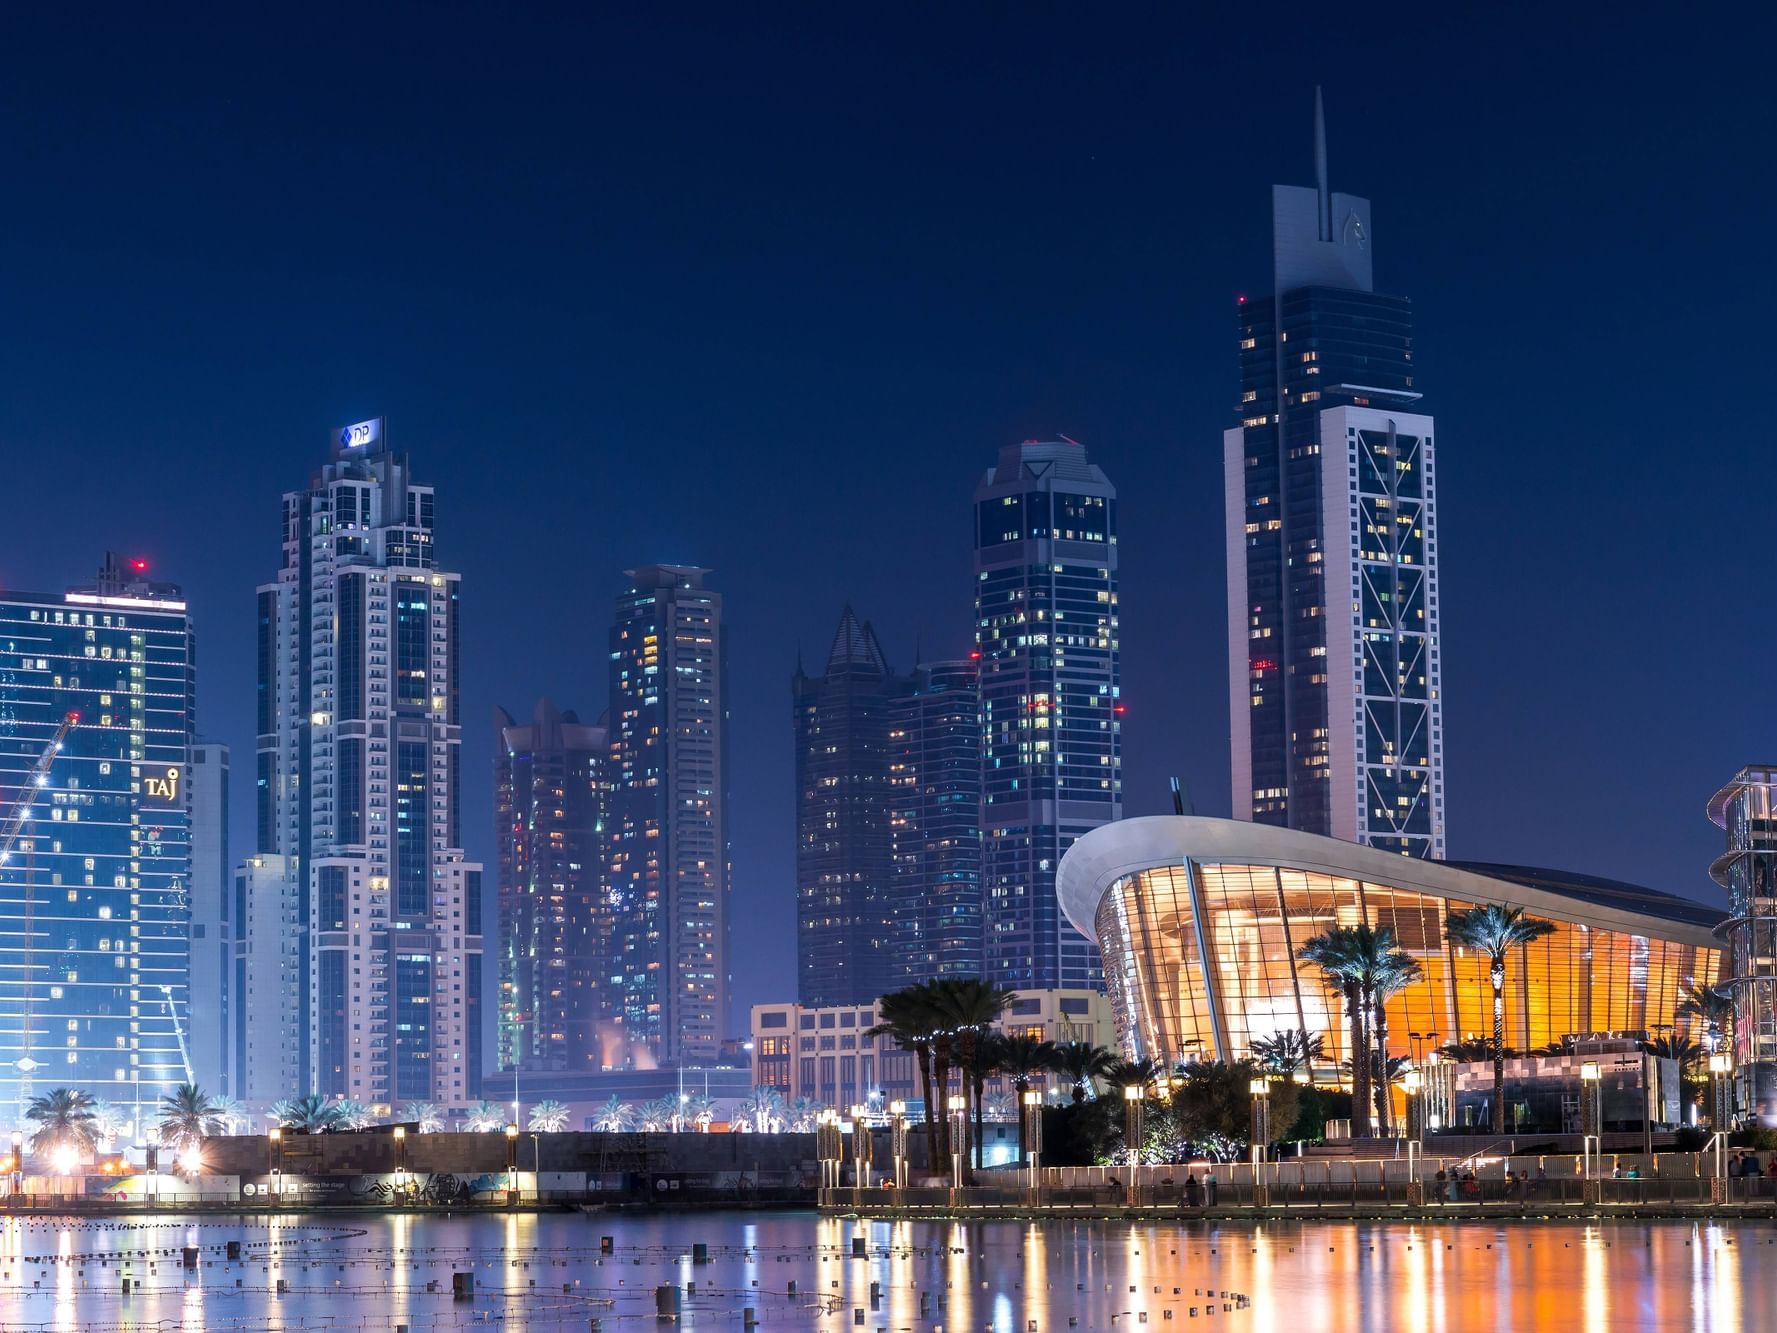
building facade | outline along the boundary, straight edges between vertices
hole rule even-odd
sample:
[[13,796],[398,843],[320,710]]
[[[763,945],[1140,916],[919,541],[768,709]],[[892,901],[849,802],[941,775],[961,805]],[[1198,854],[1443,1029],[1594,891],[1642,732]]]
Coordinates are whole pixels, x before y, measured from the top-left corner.
[[1081,838],[1062,865],[1059,893],[1070,921],[1098,936],[1125,1052],[1167,1063],[1201,1057],[1232,1061],[1250,1055],[1254,1042],[1290,1033],[1323,1040],[1327,1063],[1315,1075],[1337,1078],[1337,1064],[1351,1055],[1339,997],[1297,953],[1304,942],[1336,925],[1387,926],[1423,970],[1423,978],[1386,1001],[1391,1055],[1417,1056],[1429,1047],[1491,1034],[1492,998],[1488,959],[1448,938],[1447,913],[1486,903],[1506,903],[1553,923],[1556,931],[1513,954],[1506,997],[1505,1041],[1519,1051],[1596,1033],[1649,1032],[1692,1023],[1677,1013],[1689,986],[1715,984],[1722,962],[1710,929],[1718,913],[1690,900],[1608,880],[1518,867],[1430,862],[1315,835],[1232,820],[1169,816],[1130,819]]
[[631,586],[619,596],[611,638],[609,884],[615,918],[615,1037],[610,1046],[613,1069],[713,1061],[724,1035],[729,986],[728,961],[729,854],[726,823],[727,765],[722,595],[705,586],[708,569],[653,564],[628,571]]
[[551,1070],[600,1069],[604,1064],[600,1035],[611,1023],[612,916],[604,894],[608,737],[605,726],[586,724],[546,699],[539,702],[528,725],[519,725],[503,710],[496,710],[495,785],[500,967],[499,1062],[502,1069]]
[[890,747],[892,699],[906,687],[890,670],[872,625],[858,620],[849,605],[844,609],[821,675],[809,676],[799,667],[791,682],[797,817],[797,932],[798,999],[806,1006],[867,1004],[889,990],[893,964],[895,838]]
[[1733,1053],[1739,1106],[1766,1127],[1777,1127],[1777,767],[1755,764],[1742,769],[1709,803],[1708,814],[1726,834],[1726,850],[1710,866],[1711,877],[1729,894],[1729,916],[1715,930],[1725,950],[1723,988],[1734,998]]
[[1416,382],[1410,301],[1373,290],[1370,202],[1328,190],[1324,131],[1316,93],[1316,188],[1273,188],[1274,260],[1272,295],[1239,303],[1240,423],[1224,433],[1233,809],[1237,817],[1359,842],[1416,857],[1442,858],[1445,844],[1433,421],[1422,410]]
[[[191,853],[187,779],[194,730],[195,656],[187,607],[176,585],[148,581],[145,563],[110,556],[96,584],[55,595],[0,591],[0,830],[23,805],[16,837],[0,858],[0,1104],[17,1124],[31,1099],[56,1087],[73,1087],[130,1110],[135,1126],[190,1075],[181,1048],[189,1018]],[[36,766],[68,718],[74,722],[36,782]]]
[[889,704],[889,749],[890,819],[893,838],[892,918],[888,990],[942,978],[970,978],[984,975],[981,829],[982,753],[981,710],[978,660],[973,658],[921,664]]
[[1055,897],[1055,872],[1074,839],[1121,816],[1121,721],[1115,490],[1081,445],[1067,440],[1009,445],[976,488],[976,624],[983,734],[981,824],[985,976],[1018,989],[1091,988],[1101,980],[1096,948],[1061,916]]
[[[774,1089],[788,1102],[804,1100],[842,1109],[864,1104],[878,1111],[898,1100],[923,1109],[923,1094],[913,1053],[899,1048],[892,1039],[869,1036],[869,1030],[881,1019],[877,1004],[812,1007],[784,1003],[753,1006],[751,1019],[753,1084]],[[1020,991],[995,1030],[1053,1042],[1080,1042],[1109,1047],[1116,1043],[1115,1011],[1101,991],[1081,989]],[[990,1095],[1008,1093],[1010,1084],[997,1074],[986,1085]],[[1066,1095],[1062,1083],[1053,1075],[1046,1088],[1040,1079],[1036,1085],[1052,1095]]]
[[236,1095],[235,1059],[238,1045],[235,1018],[234,968],[235,954],[234,881],[228,853],[229,785],[230,771],[228,746],[200,741],[192,746],[188,774],[191,858],[190,887],[190,990],[197,1002],[190,1008],[189,1047],[193,1081],[212,1094]]
[[272,996],[280,1003],[278,1045],[292,1056],[275,1097],[306,1090],[387,1109],[415,1100],[455,1107],[476,1097],[481,1061],[481,869],[463,856],[460,817],[459,576],[439,566],[434,551],[434,488],[415,482],[407,457],[392,449],[381,418],[335,431],[328,460],[305,488],[285,494],[282,513],[282,563],[275,580],[260,587],[257,800],[258,854],[242,882],[253,895],[276,894],[276,902],[254,902],[250,924],[283,927],[276,974],[247,978],[262,1013]]

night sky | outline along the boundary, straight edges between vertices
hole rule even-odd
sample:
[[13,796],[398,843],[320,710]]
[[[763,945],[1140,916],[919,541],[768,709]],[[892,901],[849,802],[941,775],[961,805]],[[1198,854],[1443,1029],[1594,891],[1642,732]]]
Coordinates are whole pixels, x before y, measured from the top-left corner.
[[279,498],[325,460],[329,428],[379,414],[439,496],[438,557],[464,575],[465,826],[471,854],[491,864],[493,706],[525,716],[542,693],[595,716],[605,701],[605,634],[624,567],[652,561],[712,565],[730,622],[737,1006],[793,995],[793,800],[788,683],[799,648],[817,665],[846,599],[875,623],[897,668],[971,645],[970,492],[1002,443],[1060,432],[1084,442],[1120,488],[1127,813],[1168,810],[1167,775],[1187,779],[1201,814],[1229,812],[1220,431],[1234,420],[1236,295],[1268,290],[1269,185],[1312,184],[1311,89],[1326,85],[1333,187],[1373,198],[1377,286],[1415,298],[1420,385],[1437,420],[1450,855],[1590,871],[1714,899],[1704,870],[1719,844],[1703,803],[1743,763],[1777,758],[1766,685],[1777,637],[1758,566],[1772,490],[1766,324],[1773,305],[1768,18],[1741,13],[1731,33],[1654,10],[1495,6],[1461,19],[1411,7],[993,7],[737,6],[622,18],[440,5],[355,11],[15,6],[0,20],[0,587],[52,590],[90,576],[109,546],[184,584],[200,625],[201,730],[234,746],[235,853],[251,851],[254,587],[277,569]]

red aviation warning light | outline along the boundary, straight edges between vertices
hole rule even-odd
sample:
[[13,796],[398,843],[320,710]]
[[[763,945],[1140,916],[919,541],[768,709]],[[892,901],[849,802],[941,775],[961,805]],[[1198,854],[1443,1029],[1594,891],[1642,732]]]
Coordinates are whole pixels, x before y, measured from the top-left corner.
[[146,572],[149,566],[146,559],[138,557],[134,558],[130,561],[130,566],[132,570],[139,573]]

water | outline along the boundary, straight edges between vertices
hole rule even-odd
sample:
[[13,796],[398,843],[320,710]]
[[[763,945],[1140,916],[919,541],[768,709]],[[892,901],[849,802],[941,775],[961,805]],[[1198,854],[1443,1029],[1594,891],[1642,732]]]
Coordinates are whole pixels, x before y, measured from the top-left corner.
[[[1686,1330],[1690,1333],[1777,1327],[1777,1225],[1762,1220],[1730,1223],[1270,1223],[1260,1226],[1102,1222],[871,1222],[788,1213],[712,1213],[639,1216],[522,1215],[157,1219],[126,1221],[9,1220],[0,1224],[0,1328],[102,1333],[155,1328],[197,1330],[498,1328],[608,1330],[656,1328],[655,1287],[676,1284],[689,1326],[740,1329],[742,1306],[754,1306],[763,1330],[1024,1330],[1139,1328],[1218,1328],[1233,1333],[1341,1333],[1345,1330]],[[475,1273],[474,1302],[452,1300],[452,1273]],[[188,1276],[178,1253],[185,1244],[200,1246],[201,1268]],[[243,1242],[243,1262],[225,1262],[227,1241]],[[869,1258],[851,1258],[853,1237],[865,1236]],[[709,1246],[709,1263],[692,1263],[693,1244]],[[602,1235],[614,1238],[615,1254],[599,1255]],[[123,1296],[124,1263],[137,1291]],[[871,1282],[883,1293],[872,1309]]]

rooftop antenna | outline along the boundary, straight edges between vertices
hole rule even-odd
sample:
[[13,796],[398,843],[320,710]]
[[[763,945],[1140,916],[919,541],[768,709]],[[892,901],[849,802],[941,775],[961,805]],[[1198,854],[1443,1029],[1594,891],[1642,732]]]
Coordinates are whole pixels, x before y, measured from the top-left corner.
[[1320,240],[1324,242],[1332,240],[1324,107],[1321,86],[1315,85],[1314,141],[1318,204],[1317,217],[1317,228]]
[[1172,776],[1169,781],[1175,816],[1195,815],[1194,802],[1191,798],[1188,790],[1177,776]]

